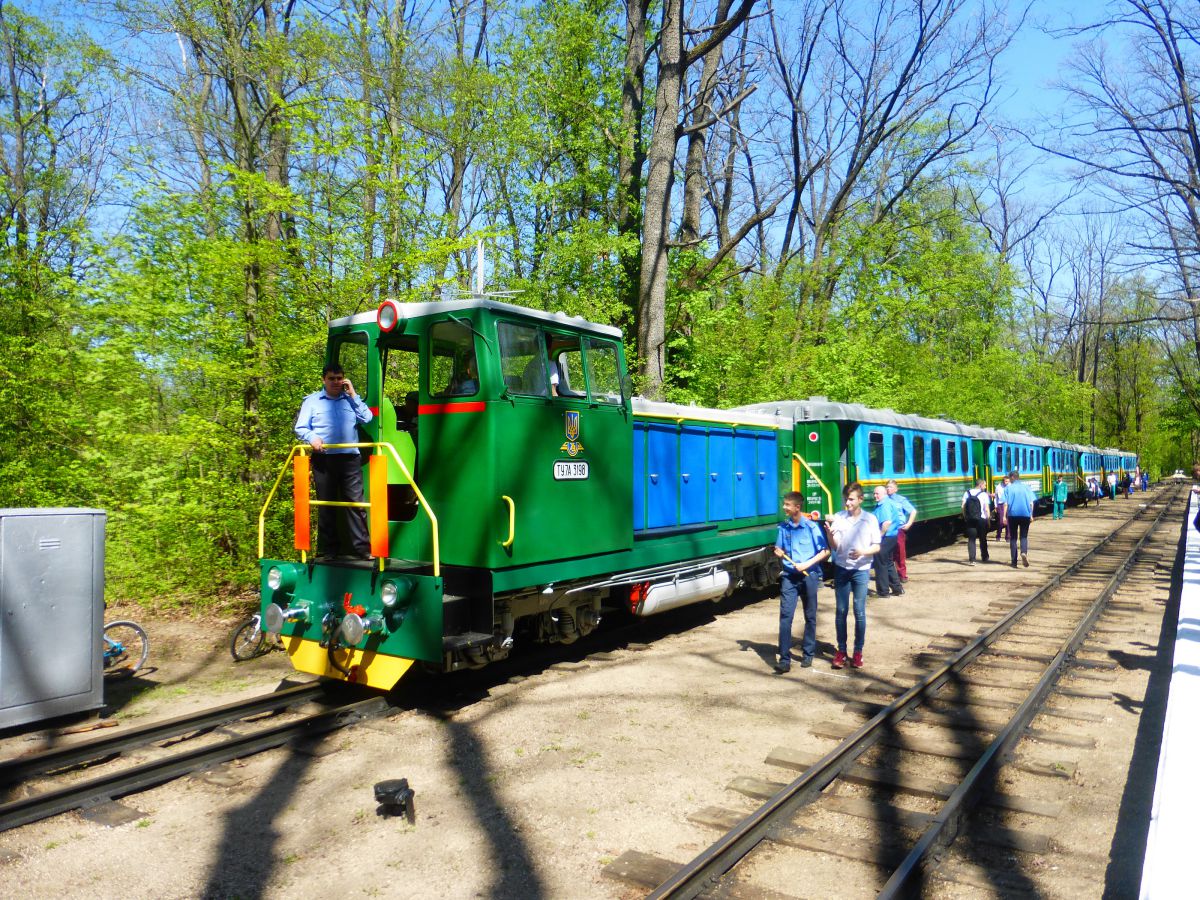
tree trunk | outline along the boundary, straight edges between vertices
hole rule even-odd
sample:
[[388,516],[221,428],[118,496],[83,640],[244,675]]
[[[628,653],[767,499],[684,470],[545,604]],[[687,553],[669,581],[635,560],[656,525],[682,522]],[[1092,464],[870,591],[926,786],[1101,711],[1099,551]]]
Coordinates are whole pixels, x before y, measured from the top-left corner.
[[668,232],[682,82],[684,70],[682,0],[664,0],[658,57],[658,82],[655,105],[655,122],[647,154],[648,171],[646,183],[637,323],[638,345],[638,370],[643,394],[652,399],[660,398],[665,374],[665,303],[668,269]]
[[649,0],[626,0],[626,42],[625,69],[622,87],[622,126],[618,156],[617,233],[623,239],[621,261],[625,274],[626,308],[636,316],[641,262],[641,254],[635,250],[623,248],[640,246],[641,217],[639,213],[646,152],[642,140],[646,55],[646,17]]

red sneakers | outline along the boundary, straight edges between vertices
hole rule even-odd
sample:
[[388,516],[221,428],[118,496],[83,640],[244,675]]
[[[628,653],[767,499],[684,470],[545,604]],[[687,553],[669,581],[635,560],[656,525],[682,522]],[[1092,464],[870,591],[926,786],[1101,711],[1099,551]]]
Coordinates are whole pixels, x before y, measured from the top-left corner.
[[832,669],[840,669],[844,668],[847,660],[846,652],[838,650],[835,654],[832,664]]
[[851,664],[855,668],[862,668],[864,664],[862,654],[861,652],[856,652],[853,656]]

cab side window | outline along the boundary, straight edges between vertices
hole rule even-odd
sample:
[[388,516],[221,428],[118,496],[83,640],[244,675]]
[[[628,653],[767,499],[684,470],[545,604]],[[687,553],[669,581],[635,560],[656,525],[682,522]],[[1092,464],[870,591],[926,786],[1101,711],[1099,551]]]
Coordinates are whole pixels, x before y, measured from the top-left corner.
[[415,336],[390,336],[380,342],[383,350],[383,395],[392,405],[397,415],[397,422],[403,429],[415,426],[418,408],[417,399],[419,372],[418,342]]
[[354,385],[356,392],[366,403],[369,389],[367,356],[368,352],[367,335],[363,333],[345,335],[333,348],[332,360],[341,365],[346,378]]
[[586,383],[583,370],[583,354],[580,336],[545,332],[551,393],[557,396],[572,398],[586,397]]
[[428,390],[430,395],[439,397],[472,396],[479,392],[479,376],[472,332],[468,326],[454,321],[442,321],[432,325],[429,332],[430,357]]
[[514,394],[542,397],[550,397],[545,341],[539,328],[510,322],[498,322],[497,329],[502,377],[506,390]]
[[601,403],[609,403],[616,404],[621,402],[621,388],[619,363],[616,345],[589,339],[586,343],[587,348],[586,361],[592,400]]

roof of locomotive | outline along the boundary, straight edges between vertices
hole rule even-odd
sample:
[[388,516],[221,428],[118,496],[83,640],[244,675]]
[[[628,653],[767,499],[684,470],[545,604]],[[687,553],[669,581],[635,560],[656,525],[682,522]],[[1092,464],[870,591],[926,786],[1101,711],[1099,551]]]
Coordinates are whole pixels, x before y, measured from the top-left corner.
[[[588,321],[581,316],[570,316],[562,312],[546,312],[492,299],[488,297],[474,296],[468,298],[444,301],[432,301],[409,303],[395,303],[405,320],[443,313],[476,310],[486,310],[530,318],[561,326],[566,326],[619,339],[623,335],[619,328]],[[329,327],[336,327],[374,323],[377,319],[377,309],[329,321]]]

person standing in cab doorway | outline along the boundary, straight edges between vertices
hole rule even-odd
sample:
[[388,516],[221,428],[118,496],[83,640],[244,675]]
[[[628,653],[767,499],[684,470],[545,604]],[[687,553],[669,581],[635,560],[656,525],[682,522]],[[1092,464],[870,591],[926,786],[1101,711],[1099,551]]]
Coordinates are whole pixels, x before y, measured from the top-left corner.
[[976,559],[976,541],[978,538],[981,559],[985,563],[989,562],[988,535],[990,528],[990,496],[986,488],[986,480],[979,479],[974,489],[965,492],[962,501],[962,511],[968,543],[968,565],[974,566]]
[[1018,549],[1018,540],[1021,563],[1028,568],[1028,534],[1033,515],[1035,498],[1032,491],[1025,482],[1021,481],[1019,472],[1014,469],[1009,476],[1009,484],[1004,493],[1008,504],[1008,528],[1012,567],[1017,567]]
[[[314,451],[312,459],[313,476],[318,500],[364,503],[361,456],[355,447],[330,447],[326,445],[352,444],[359,441],[357,426],[372,421],[373,413],[359,397],[339,365],[326,365],[322,375],[323,389],[304,397],[294,428],[299,440],[310,445]],[[370,541],[363,508],[345,508],[351,547],[343,548],[338,534],[338,507],[320,506],[318,510],[317,556],[350,555],[365,559],[370,557]]]
[[901,583],[906,583],[908,579],[907,572],[907,563],[906,540],[907,534],[917,518],[917,509],[906,497],[898,492],[898,482],[894,479],[890,479],[886,484],[887,494],[902,516],[897,537],[897,548],[894,556],[897,570]]
[[1054,486],[1053,493],[1053,519],[1061,519],[1065,517],[1065,508],[1068,495],[1068,487],[1063,477],[1059,476]]
[[863,488],[858,482],[851,482],[843,488],[844,508],[829,520],[829,537],[833,554],[836,607],[835,614],[837,649],[832,665],[834,669],[843,669],[847,661],[847,616],[852,592],[855,623],[854,649],[851,664],[857,668],[862,667],[866,628],[866,602],[872,557],[879,552],[881,536],[878,522],[873,515],[862,510]]
[[811,667],[816,648],[817,597],[821,582],[821,561],[829,556],[829,550],[822,528],[802,511],[803,496],[794,490],[785,494],[782,502],[785,519],[780,523],[774,553],[782,565],[780,589],[779,658],[774,670],[779,674],[787,673],[791,666],[792,626],[798,602],[802,604],[805,625],[802,646],[801,667]]

